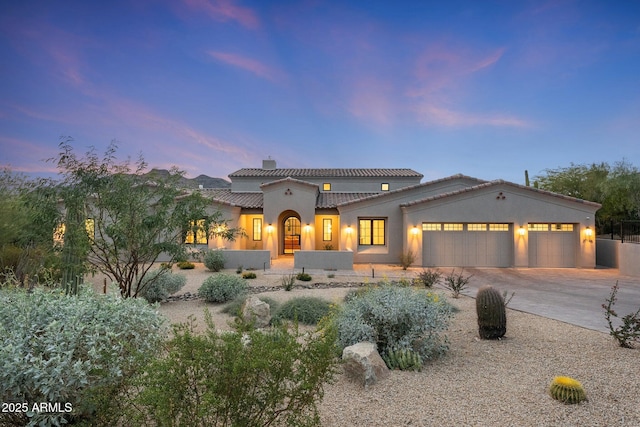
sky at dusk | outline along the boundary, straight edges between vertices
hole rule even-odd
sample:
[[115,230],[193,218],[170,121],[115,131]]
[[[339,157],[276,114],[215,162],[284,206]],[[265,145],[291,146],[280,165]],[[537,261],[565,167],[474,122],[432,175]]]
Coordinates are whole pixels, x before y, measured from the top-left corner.
[[640,167],[640,2],[632,1],[253,1],[234,0],[40,1],[3,1],[0,7],[0,164],[30,174],[55,173],[55,165],[43,160],[57,156],[60,138],[71,137],[79,155],[93,145],[100,154],[112,140],[118,141],[118,158],[137,157],[140,152],[152,168],[180,167],[189,178],[201,174],[226,178],[228,174],[243,167],[259,167],[269,156],[286,168],[411,168],[425,175],[424,181],[460,173],[489,180],[498,178],[523,184],[525,168],[532,177],[549,168],[605,161],[611,163],[625,159]]

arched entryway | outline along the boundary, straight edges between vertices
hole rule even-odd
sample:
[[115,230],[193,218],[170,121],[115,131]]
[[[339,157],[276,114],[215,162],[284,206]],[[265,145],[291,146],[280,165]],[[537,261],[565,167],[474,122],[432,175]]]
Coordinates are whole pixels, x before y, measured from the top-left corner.
[[289,255],[293,254],[296,251],[301,249],[301,224],[299,215],[293,211],[286,211],[281,216],[281,230],[282,254]]

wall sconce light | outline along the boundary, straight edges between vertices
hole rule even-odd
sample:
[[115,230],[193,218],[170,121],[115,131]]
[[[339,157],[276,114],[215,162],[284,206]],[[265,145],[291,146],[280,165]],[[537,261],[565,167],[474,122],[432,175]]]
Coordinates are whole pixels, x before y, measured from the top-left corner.
[[348,225],[346,228],[346,232],[347,234],[351,234],[352,233],[352,229],[351,225]]
[[304,228],[305,232],[308,233],[310,232],[311,228],[309,224],[306,224]]
[[415,226],[411,229],[411,233],[414,235],[418,235],[419,234],[419,230],[417,226]]
[[522,226],[520,226],[518,230],[518,234],[521,236],[524,236],[526,231],[525,232],[525,228]]
[[585,241],[593,242],[592,238],[593,232],[593,231],[588,225],[585,230],[585,234],[586,238]]
[[269,235],[270,234],[273,232],[273,227],[271,223],[266,227],[266,230]]

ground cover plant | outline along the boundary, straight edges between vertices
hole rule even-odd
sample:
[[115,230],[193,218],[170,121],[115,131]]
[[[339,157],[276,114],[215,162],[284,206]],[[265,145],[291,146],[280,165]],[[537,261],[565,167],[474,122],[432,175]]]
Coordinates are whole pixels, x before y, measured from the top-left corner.
[[64,405],[62,411],[58,413],[16,411],[11,413],[0,413],[0,425],[15,426],[57,425],[72,422],[85,422],[91,425],[109,425],[108,415],[118,412],[117,407],[132,375],[141,370],[148,360],[156,354],[165,335],[164,322],[156,310],[143,300],[129,299],[125,300],[113,295],[97,295],[92,290],[81,288],[78,295],[67,296],[60,290],[48,291],[37,288],[29,293],[22,290],[0,290],[0,332],[3,342],[0,353],[0,401],[10,403],[60,402]]
[[361,342],[376,342],[380,354],[384,357],[389,353],[399,350],[408,349],[419,355],[422,361],[435,358],[449,350],[445,333],[453,313],[452,307],[448,302],[437,295],[408,287],[398,287],[384,284],[377,287],[372,287],[350,294],[349,298],[337,312],[334,319],[338,334],[338,347],[343,348]]
[[207,315],[207,331],[203,334],[195,334],[193,322],[175,326],[173,337],[168,344],[166,357],[155,360],[149,367],[147,373],[139,378],[140,393],[136,400],[137,413],[132,413],[131,419],[140,426],[150,422],[162,426],[320,426],[317,403],[324,395],[324,384],[331,382],[337,371],[335,331],[329,323],[324,324],[315,334],[304,334],[282,327],[263,332],[244,326],[233,332],[219,333]]
[[182,274],[174,274],[169,269],[161,268],[147,274],[145,278],[146,280],[142,282],[142,286],[138,296],[143,298],[152,303],[166,300],[168,296],[174,294],[184,287],[186,283],[186,276]]
[[272,310],[273,321],[289,320],[296,321],[308,325],[315,325],[323,318],[329,314],[331,310],[331,303],[321,298],[315,297],[299,297],[288,300],[284,303],[276,310]]
[[230,301],[242,294],[246,293],[247,289],[247,285],[245,280],[238,276],[224,273],[219,273],[206,279],[198,290],[198,295],[207,302],[218,303],[222,303]]

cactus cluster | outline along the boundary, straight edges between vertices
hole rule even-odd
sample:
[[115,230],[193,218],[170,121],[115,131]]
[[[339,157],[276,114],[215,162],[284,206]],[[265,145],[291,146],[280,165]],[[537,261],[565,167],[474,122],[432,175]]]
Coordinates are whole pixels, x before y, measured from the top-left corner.
[[498,339],[504,336],[506,332],[506,312],[504,300],[500,292],[488,284],[478,290],[476,298],[476,308],[478,319],[479,334],[481,339]]
[[555,399],[567,404],[574,404],[586,400],[586,394],[580,382],[572,378],[563,376],[559,376],[554,378],[549,387],[549,394]]
[[390,350],[381,356],[389,369],[421,371],[422,367],[422,359],[418,353],[410,349],[398,349],[394,350]]

